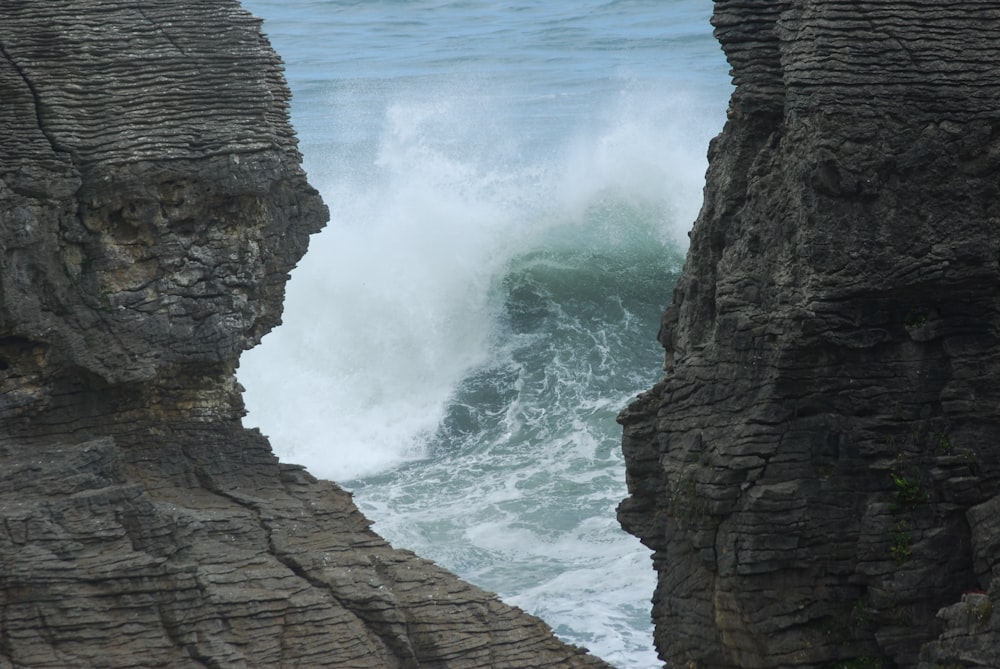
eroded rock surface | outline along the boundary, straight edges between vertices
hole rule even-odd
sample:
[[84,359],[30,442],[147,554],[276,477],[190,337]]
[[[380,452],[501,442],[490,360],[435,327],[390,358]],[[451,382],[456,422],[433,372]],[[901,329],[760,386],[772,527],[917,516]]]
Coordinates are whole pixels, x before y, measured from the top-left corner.
[[606,667],[583,651],[560,643],[543,623],[376,536],[344,490],[276,460],[265,438],[241,427],[242,403],[234,374],[239,355],[278,322],[286,277],[326,218],[326,208],[301,171],[280,63],[259,31],[260,23],[232,1],[12,0],[0,4],[0,429],[0,667],[299,666],[376,667]]
[[653,549],[658,582],[653,609],[660,655],[677,667],[1000,667],[999,618],[992,604],[1000,594],[1000,341],[1000,10],[991,2],[789,0],[765,3],[716,0],[713,24],[733,69],[735,88],[725,129],[712,145],[704,205],[692,232],[690,254],[659,334],[667,353],[666,378],[621,414],[631,496],[618,509],[623,525]]

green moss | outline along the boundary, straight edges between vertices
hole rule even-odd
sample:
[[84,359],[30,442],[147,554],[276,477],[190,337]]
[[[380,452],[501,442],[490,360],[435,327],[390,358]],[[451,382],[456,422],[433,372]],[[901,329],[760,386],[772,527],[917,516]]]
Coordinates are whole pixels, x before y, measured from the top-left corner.
[[890,552],[895,561],[899,564],[903,564],[908,561],[911,556],[911,551],[912,537],[909,528],[909,522],[905,519],[898,521],[894,526],[892,533],[892,543],[890,548]]
[[871,614],[869,607],[867,596],[861,596],[855,603],[851,613],[851,620],[854,625],[861,627],[871,624]]
[[967,602],[967,606],[971,615],[979,624],[984,625],[990,620],[993,612],[993,607],[992,602],[987,595],[979,598],[974,602]]
[[904,326],[907,328],[915,328],[923,326],[927,322],[927,318],[926,314],[920,311],[910,311],[904,317]]
[[897,507],[902,508],[911,509],[925,499],[925,495],[919,482],[893,472],[891,475],[895,489]]

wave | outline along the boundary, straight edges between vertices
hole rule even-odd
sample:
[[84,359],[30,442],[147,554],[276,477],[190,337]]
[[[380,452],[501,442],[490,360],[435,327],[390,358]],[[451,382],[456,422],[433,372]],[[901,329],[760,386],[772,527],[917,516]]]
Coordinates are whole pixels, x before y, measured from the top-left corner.
[[[508,320],[531,316],[506,313],[504,286],[517,291],[545,272],[566,278],[576,289],[626,291],[667,296],[656,271],[624,272],[634,262],[655,268],[683,247],[685,226],[692,218],[706,164],[683,140],[682,125],[671,120],[683,105],[627,94],[593,128],[579,129],[559,147],[542,146],[504,126],[488,100],[455,95],[394,102],[386,107],[382,136],[371,162],[346,164],[334,155],[321,190],[333,213],[329,227],[313,239],[309,253],[291,278],[283,326],[267,336],[261,346],[243,355],[239,378],[247,389],[248,422],[268,433],[281,458],[306,464],[315,475],[344,481],[375,473],[425,455],[451,400],[468,375],[497,357]],[[560,263],[580,264],[572,277]],[[644,333],[651,347],[655,331]]]
[[616,412],[658,376],[663,356],[655,341],[659,317],[682,262],[687,227],[694,218],[703,180],[707,132],[692,132],[694,103],[675,93],[667,100],[645,92],[639,82],[620,80],[614,102],[561,129],[559,114],[547,116],[545,132],[510,121],[535,112],[509,107],[518,95],[496,99],[480,89],[410,90],[385,103],[376,146],[334,147],[326,162],[309,167],[333,213],[329,227],[316,237],[289,285],[284,324],[244,356],[239,374],[252,422],[268,435],[282,460],[305,464],[313,474],[345,485],[382,535],[543,618],[567,641],[581,644],[619,666],[653,666],[647,600],[655,585],[647,550],[617,526],[614,507],[626,494]]

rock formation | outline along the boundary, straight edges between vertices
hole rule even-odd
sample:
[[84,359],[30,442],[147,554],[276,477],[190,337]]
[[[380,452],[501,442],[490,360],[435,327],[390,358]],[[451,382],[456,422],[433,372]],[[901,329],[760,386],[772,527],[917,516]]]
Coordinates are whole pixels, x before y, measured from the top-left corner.
[[287,113],[288,96],[278,59],[260,32],[260,23],[231,0],[9,0],[0,5],[0,415],[0,667],[299,666],[395,667],[599,667],[604,663],[557,640],[543,623],[408,552],[393,549],[371,531],[346,492],[274,457],[264,436],[240,425],[243,407],[234,372],[240,355],[278,322],[286,277],[326,218],[325,206],[305,179]]
[[630,494],[618,510],[623,526],[653,549],[658,583],[652,606],[660,655],[674,667],[998,667],[1000,659],[1000,461],[1000,31],[1000,12],[994,2],[791,0],[763,3],[716,0],[713,21],[736,83],[723,133],[712,142],[704,205],[691,233],[690,252],[658,336],[668,355],[666,377],[621,414]]

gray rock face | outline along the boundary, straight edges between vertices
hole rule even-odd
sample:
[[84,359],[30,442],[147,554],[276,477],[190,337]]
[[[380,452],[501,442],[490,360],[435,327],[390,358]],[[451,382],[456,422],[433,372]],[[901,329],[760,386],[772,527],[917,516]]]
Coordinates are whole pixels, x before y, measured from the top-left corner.
[[660,330],[668,360],[666,377],[621,414],[630,494],[618,509],[622,525],[654,550],[658,584],[654,599],[657,648],[676,667],[1000,667],[1000,618],[991,604],[1000,593],[1000,345],[1000,50],[1000,12],[993,3],[796,0],[766,3],[716,0],[713,24],[730,62],[736,86],[724,132],[712,143],[704,205],[692,232],[689,257]]
[[234,374],[239,355],[278,322],[286,277],[326,218],[326,209],[300,168],[280,62],[259,31],[259,22],[230,0],[9,1],[0,8],[0,343],[0,667],[299,666],[392,667],[601,667],[603,662],[557,640],[543,623],[376,536],[343,490],[275,459],[265,438],[239,424],[244,409]]

